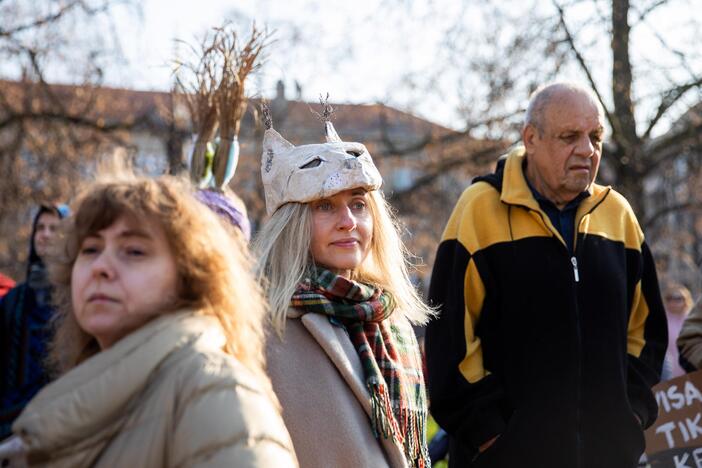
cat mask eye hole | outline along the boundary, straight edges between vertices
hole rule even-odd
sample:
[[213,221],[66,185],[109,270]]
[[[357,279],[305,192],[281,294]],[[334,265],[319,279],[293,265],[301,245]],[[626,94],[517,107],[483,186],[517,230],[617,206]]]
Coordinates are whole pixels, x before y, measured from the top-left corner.
[[318,167],[321,163],[322,162],[320,158],[318,157],[313,159],[301,166],[300,165],[300,169],[305,169]]

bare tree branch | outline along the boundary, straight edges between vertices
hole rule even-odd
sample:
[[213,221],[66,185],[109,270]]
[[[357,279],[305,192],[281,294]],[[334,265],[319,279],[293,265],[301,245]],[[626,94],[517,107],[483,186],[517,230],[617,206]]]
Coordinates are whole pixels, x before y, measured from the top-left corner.
[[[465,140],[467,141],[475,139],[470,135],[475,129],[508,119],[517,115],[523,113],[523,109],[518,109],[513,112],[489,118],[482,121],[472,123],[467,129],[460,131],[451,131],[438,135],[434,135],[427,133],[418,140],[410,145],[400,146],[390,138],[387,117],[382,111],[379,118],[380,122],[379,127],[381,133],[380,138],[380,142],[385,146],[386,150],[383,154],[376,155],[379,157],[398,157],[415,154],[431,145],[445,145]],[[500,142],[503,148],[509,145],[505,143]]]
[[702,86],[702,78],[697,78],[699,79],[675,87],[662,93],[662,97],[658,107],[656,113],[649,123],[647,128],[642,137],[642,139],[647,140],[650,136],[652,131],[655,126],[668,110],[672,106],[686,93],[690,90]]
[[[702,122],[695,124],[687,124],[681,130],[668,132],[665,136],[654,141],[650,145],[646,150],[651,156],[648,158],[644,167],[640,174],[641,177],[646,177],[651,175],[665,162],[673,159],[683,153],[685,146],[695,146],[702,151]],[[694,141],[697,145],[691,145]]]
[[690,201],[671,205],[661,208],[653,213],[642,222],[642,228],[645,230],[651,227],[656,222],[664,216],[676,212],[690,210],[702,210],[702,202],[698,201]]
[[[138,6],[133,0],[11,0],[0,0],[3,9],[0,15],[0,52],[4,61],[22,71],[22,78],[17,82],[0,81],[0,172],[3,176],[0,194],[0,268],[21,274],[14,266],[21,264],[23,254],[8,246],[16,245],[17,237],[27,235],[15,229],[31,205],[38,200],[70,197],[77,178],[81,176],[80,168],[114,146],[135,148],[131,140],[135,128],[152,128],[159,132],[164,132],[161,120],[150,110],[136,110],[121,103],[113,107],[106,100],[115,98],[115,93],[100,91],[99,54],[112,49],[101,41],[90,42],[90,37],[105,35],[103,20],[111,21],[112,8],[119,4]],[[75,59],[85,59],[85,66],[77,62],[71,71],[76,88],[49,85],[50,67]],[[80,26],[81,41],[71,40],[75,30],[74,24]],[[119,50],[118,37],[113,35],[114,46]]]
[[658,0],[639,12],[639,16],[636,23],[644,21],[645,18],[651,13],[659,7],[668,3],[668,0]]
[[553,5],[557,9],[559,16],[559,22],[565,35],[565,38],[578,63],[585,74],[590,85],[593,91],[602,105],[607,119],[614,131],[617,128],[616,119],[609,111],[604,101],[594,78],[583,56],[580,52],[565,20],[565,13],[562,7],[556,0],[552,0]]
[[51,121],[80,126],[106,132],[111,132],[119,130],[129,130],[143,123],[148,122],[150,116],[146,115],[139,116],[129,121],[118,121],[107,124],[98,119],[89,118],[82,115],[76,115],[53,111],[46,111],[36,112],[26,111],[28,112],[14,113],[0,121],[0,130],[15,123],[32,120],[37,121]]
[[13,28],[5,29],[0,28],[0,38],[6,38],[15,36],[17,34],[30,29],[38,28],[57,21],[69,11],[79,6],[84,6],[83,2],[79,0],[75,0],[68,3],[61,7],[56,13],[43,17],[42,17],[30,22]]
[[499,144],[473,153],[468,155],[462,155],[441,161],[417,179],[408,187],[400,191],[393,192],[389,198],[391,202],[400,202],[412,193],[422,188],[431,184],[439,177],[446,174],[449,170],[464,166],[470,163],[483,164],[488,161],[495,159],[504,152],[506,146]]

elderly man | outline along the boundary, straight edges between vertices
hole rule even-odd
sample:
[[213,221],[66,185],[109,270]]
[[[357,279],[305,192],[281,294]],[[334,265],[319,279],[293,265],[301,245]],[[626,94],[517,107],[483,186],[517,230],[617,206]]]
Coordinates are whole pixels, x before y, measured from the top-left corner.
[[559,82],[539,89],[530,100],[522,133],[523,144],[499,162],[495,174],[477,178],[459,200],[448,223],[436,256],[429,296],[440,312],[439,319],[428,325],[426,346],[432,415],[451,436],[450,467],[611,468],[635,467],[644,447],[643,429],[656,420],[657,404],[649,388],[658,381],[667,343],[665,315],[658,286],[654,263],[638,223],[627,201],[612,189],[594,183],[601,157],[603,134],[603,111],[597,99],[585,87]]

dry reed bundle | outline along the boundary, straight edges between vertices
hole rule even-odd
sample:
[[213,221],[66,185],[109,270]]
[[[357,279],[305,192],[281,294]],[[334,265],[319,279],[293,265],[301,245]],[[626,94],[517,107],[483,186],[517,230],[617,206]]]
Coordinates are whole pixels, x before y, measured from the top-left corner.
[[261,63],[260,58],[268,37],[266,33],[257,29],[254,23],[250,36],[247,41],[243,43],[229,24],[217,29],[217,50],[222,66],[221,80],[217,89],[216,96],[219,112],[220,142],[215,155],[213,165],[213,172],[216,188],[223,188],[229,181],[233,175],[238,161],[238,137],[241,121],[247,106],[247,98],[245,92],[245,81],[248,75],[260,67]]
[[[218,116],[217,92],[220,80],[217,70],[220,37],[216,32],[213,36],[207,35],[198,48],[187,45],[194,56],[198,58],[191,62],[177,62],[176,83],[179,90],[183,94],[191,116],[196,137],[191,157],[191,176],[195,183],[200,183],[205,175],[207,145],[214,137],[219,123]],[[181,78],[179,71],[185,71],[189,77],[185,82]]]

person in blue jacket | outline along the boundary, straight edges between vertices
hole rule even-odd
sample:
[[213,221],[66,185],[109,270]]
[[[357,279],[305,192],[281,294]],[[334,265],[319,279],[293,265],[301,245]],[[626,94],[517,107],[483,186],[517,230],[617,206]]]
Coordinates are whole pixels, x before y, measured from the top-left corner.
[[51,242],[59,223],[69,213],[66,205],[41,205],[33,221],[26,280],[13,288],[0,300],[0,316],[2,320],[0,328],[0,441],[11,434],[11,425],[29,401],[50,380],[44,362],[48,353],[47,347],[50,340],[50,321],[55,311],[51,301],[51,289],[45,265],[45,260],[50,251]]

